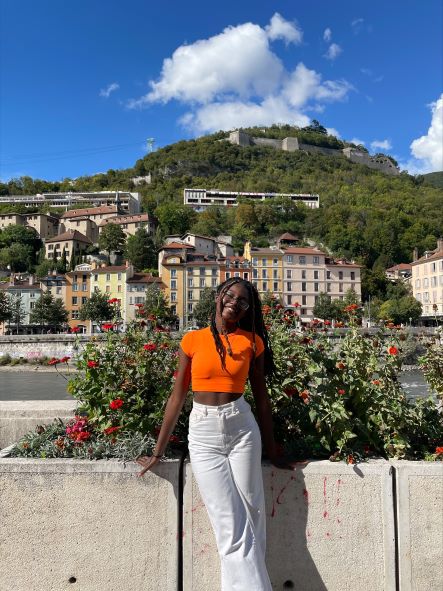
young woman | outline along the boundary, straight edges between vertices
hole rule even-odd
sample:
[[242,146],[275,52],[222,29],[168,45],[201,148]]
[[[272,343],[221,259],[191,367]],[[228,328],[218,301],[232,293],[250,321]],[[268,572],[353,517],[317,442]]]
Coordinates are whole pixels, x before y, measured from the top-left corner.
[[[265,508],[261,465],[262,439],[267,456],[274,465],[284,468],[289,467],[278,459],[274,442],[270,402],[266,391],[265,376],[273,372],[274,366],[257,290],[250,282],[237,278],[230,278],[217,288],[215,315],[211,319],[210,327],[187,333],[182,339],[179,354],[178,373],[173,391],[167,403],[163,422],[153,455],[137,459],[143,467],[140,476],[157,464],[163,455],[184,403],[191,380],[194,400],[189,422],[189,449],[192,468],[213,527],[221,561],[222,591],[272,591],[265,563]],[[253,391],[260,430],[242,393],[248,376]]]

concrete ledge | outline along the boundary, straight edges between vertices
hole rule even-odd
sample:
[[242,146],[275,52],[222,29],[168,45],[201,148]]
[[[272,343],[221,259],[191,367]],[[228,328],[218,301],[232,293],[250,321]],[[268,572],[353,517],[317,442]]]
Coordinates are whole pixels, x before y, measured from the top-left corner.
[[[294,473],[276,469],[269,465],[263,466],[267,511],[268,546],[267,561],[274,590],[292,588],[307,591],[354,591],[361,588],[367,591],[395,591],[395,552],[391,465],[384,461],[373,461],[363,465],[353,466],[325,461],[302,464]],[[219,564],[214,537],[192,473],[191,465],[187,465],[184,501],[184,591],[219,591]]]
[[100,591],[107,589],[114,591],[175,591],[177,583],[177,497],[179,461],[162,462],[153,473],[147,473],[144,478],[137,478],[138,465],[132,463],[125,466],[118,461],[40,460],[10,458],[0,460],[0,537],[3,557],[0,562],[0,588],[9,591],[66,591],[78,588],[84,591]]
[[67,420],[73,416],[77,403],[75,400],[42,400],[38,401],[0,401],[0,449],[5,447],[17,441],[24,435],[38,425],[51,423],[54,419],[59,417]]
[[396,471],[396,479],[398,526],[400,591],[435,591],[441,588],[443,576],[443,462],[405,462],[399,461],[394,463]]

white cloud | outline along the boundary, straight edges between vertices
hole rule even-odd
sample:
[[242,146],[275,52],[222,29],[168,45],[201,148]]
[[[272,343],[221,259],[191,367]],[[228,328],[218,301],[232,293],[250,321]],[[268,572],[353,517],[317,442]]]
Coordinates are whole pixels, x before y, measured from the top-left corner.
[[286,70],[281,61],[270,46],[270,39],[282,39],[296,43],[301,38],[295,25],[275,14],[265,29],[253,23],[246,23],[224,29],[220,34],[177,48],[170,58],[165,58],[159,80],[150,82],[150,90],[146,95],[132,100],[126,105],[130,108],[141,108],[154,104],[178,100],[189,108],[181,118],[179,122],[196,132],[205,132],[241,126],[286,122],[298,125],[309,124],[308,111],[321,111],[326,103],[345,100],[353,86],[344,80],[322,80],[322,75],[299,63],[293,71]]
[[415,173],[423,173],[439,171],[443,171],[443,92],[436,102],[431,103],[430,107],[432,112],[432,117],[431,124],[426,135],[421,136],[413,141],[410,146],[412,154],[416,161],[410,161],[407,166],[409,170],[414,169]]
[[102,97],[109,98],[112,92],[116,91],[120,88],[119,84],[114,82],[114,83],[109,84],[106,88],[100,90],[100,91],[99,95]]
[[362,18],[357,18],[352,21],[351,22],[351,26],[354,33],[354,34],[358,34],[361,30],[364,22],[364,19]]
[[377,151],[378,149],[385,150],[390,150],[392,147],[390,140],[386,139],[384,140],[375,140],[370,143],[370,147],[372,151]]
[[326,129],[328,134],[337,137],[335,138],[339,138],[341,137],[340,134],[335,128],[327,127]]
[[358,138],[352,138],[352,139],[348,141],[356,145],[361,145],[365,146],[366,145],[365,141],[362,140]]
[[300,44],[302,41],[303,35],[302,31],[295,22],[290,22],[284,19],[279,13],[275,13],[271,19],[270,24],[265,27],[266,33],[271,41],[281,39],[288,43]]
[[323,37],[324,41],[329,42],[331,42],[330,41],[332,37],[332,32],[330,28],[328,28],[330,27],[326,28],[323,34]]
[[329,47],[327,51],[324,55],[325,58],[332,61],[336,59],[342,52],[343,51],[341,47],[337,44],[336,43],[332,43]]

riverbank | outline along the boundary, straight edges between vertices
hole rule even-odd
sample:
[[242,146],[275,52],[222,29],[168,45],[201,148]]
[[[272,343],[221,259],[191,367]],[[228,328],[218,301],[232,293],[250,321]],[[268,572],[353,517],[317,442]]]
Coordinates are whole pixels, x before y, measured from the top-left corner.
[[[57,370],[55,370],[53,366],[51,366],[40,364],[33,365],[29,364],[18,364],[12,366],[8,365],[0,366],[0,373],[20,373],[27,372],[31,373],[35,372],[44,373],[52,373],[57,376]],[[65,363],[63,366],[63,370],[59,372],[64,375],[68,373],[78,373],[77,367],[69,365],[67,369]]]

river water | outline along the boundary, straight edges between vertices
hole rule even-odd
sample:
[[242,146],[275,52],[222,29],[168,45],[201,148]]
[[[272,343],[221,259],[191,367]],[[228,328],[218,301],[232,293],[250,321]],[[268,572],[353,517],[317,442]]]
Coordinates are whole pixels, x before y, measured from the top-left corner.
[[[67,382],[61,376],[56,373],[47,372],[43,373],[36,371],[22,371],[14,372],[0,371],[0,400],[50,400],[73,399],[66,391],[66,386]],[[409,398],[423,397],[429,394],[428,388],[421,372],[414,370],[401,373],[400,380]]]

